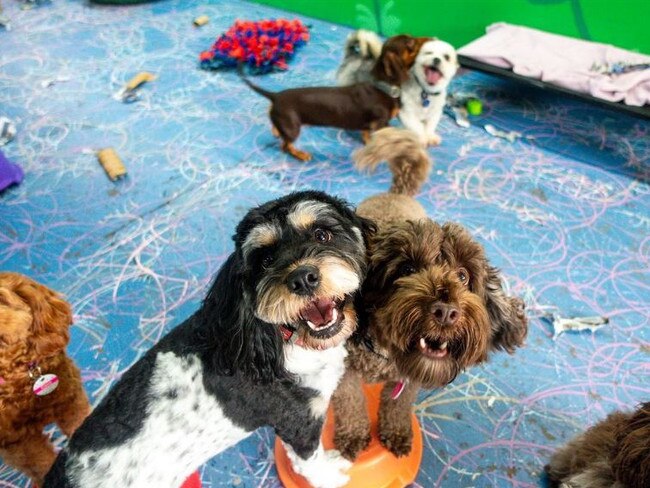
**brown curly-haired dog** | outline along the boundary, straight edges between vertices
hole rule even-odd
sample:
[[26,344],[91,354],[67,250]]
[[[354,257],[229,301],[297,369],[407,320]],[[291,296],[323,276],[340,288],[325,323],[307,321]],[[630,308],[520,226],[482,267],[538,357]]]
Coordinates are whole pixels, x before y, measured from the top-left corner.
[[379,435],[381,443],[397,456],[406,455],[411,451],[412,434],[410,416],[412,404],[419,389],[445,386],[466,368],[486,360],[490,350],[501,349],[511,352],[523,343],[527,330],[523,300],[505,295],[498,270],[490,265],[480,244],[460,225],[452,223],[440,225],[428,218],[424,209],[413,197],[427,178],[431,167],[429,156],[414,133],[403,129],[387,128],[376,132],[368,145],[354,154],[358,167],[372,169],[382,161],[388,161],[393,175],[393,183],[389,192],[370,197],[359,205],[357,213],[376,222],[379,230],[368,239],[369,268],[362,292],[362,304],[359,311],[366,326],[365,334],[359,334],[356,344],[350,345],[346,373],[332,399],[336,421],[335,445],[348,459],[354,459],[370,442],[370,428],[361,382],[386,382],[382,392],[379,414]]
[[614,412],[605,419],[571,441],[554,454],[549,464],[545,468],[552,487],[573,488],[646,488],[650,486],[650,402],[645,402],[633,413]]
[[[40,484],[56,458],[54,449],[43,430],[47,424],[55,423],[69,437],[90,412],[89,402],[82,386],[79,370],[66,355],[65,349],[69,339],[68,329],[72,321],[70,306],[50,289],[20,274],[3,272],[0,276],[0,457],[3,461],[28,475],[36,484]],[[33,392],[34,379],[39,372],[57,375],[59,380],[58,388],[46,396],[38,396]]]

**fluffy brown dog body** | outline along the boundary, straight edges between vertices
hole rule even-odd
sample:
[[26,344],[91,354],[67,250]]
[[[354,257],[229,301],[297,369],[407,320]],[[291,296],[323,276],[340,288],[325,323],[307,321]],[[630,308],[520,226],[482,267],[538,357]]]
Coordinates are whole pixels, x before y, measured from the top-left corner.
[[[54,423],[69,437],[91,411],[88,400],[82,386],[79,370],[66,355],[65,348],[69,340],[68,329],[72,321],[70,306],[51,290],[22,275],[11,273],[0,273],[0,457],[3,461],[28,475],[35,483],[40,484],[56,458],[54,449],[43,430],[47,424]],[[57,374],[59,381],[59,387],[48,395],[39,397],[32,390],[34,382],[30,375],[30,370],[45,373]]]
[[374,81],[339,87],[310,87],[284,90],[279,92],[271,92],[257,86],[244,78],[245,82],[255,91],[271,101],[270,115],[273,134],[282,140],[282,150],[304,162],[311,158],[310,154],[295,147],[294,142],[299,136],[302,125],[328,126],[351,130],[360,130],[365,132],[364,139],[368,139],[367,133],[386,126],[391,119],[398,114],[400,101],[400,87],[409,77],[409,71],[424,40],[401,34],[387,40],[371,73]]
[[510,352],[522,344],[527,332],[527,324],[522,300],[505,295],[498,270],[490,266],[480,245],[459,225],[451,223],[440,225],[427,218],[425,210],[413,197],[430,174],[431,162],[416,134],[406,130],[386,128],[375,133],[369,144],[355,155],[358,167],[373,169],[380,161],[388,161],[393,175],[393,184],[389,192],[368,198],[359,205],[357,213],[378,223],[378,231],[369,241],[369,271],[363,287],[361,313],[367,328],[349,348],[347,371],[332,399],[336,420],[335,445],[348,459],[354,459],[370,440],[370,428],[361,382],[385,382],[379,409],[379,437],[383,445],[398,456],[409,454],[412,438],[410,415],[412,404],[420,388],[444,387],[466,368],[486,360],[490,349],[504,349]]
[[571,441],[555,453],[546,468],[552,487],[575,488],[647,488],[650,484],[650,402],[646,402],[633,413],[615,412]]

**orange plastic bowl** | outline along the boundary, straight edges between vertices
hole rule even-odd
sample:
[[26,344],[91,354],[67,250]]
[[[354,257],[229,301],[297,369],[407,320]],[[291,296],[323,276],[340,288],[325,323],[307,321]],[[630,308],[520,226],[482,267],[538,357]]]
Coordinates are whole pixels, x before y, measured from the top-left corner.
[[[421,463],[423,450],[422,435],[416,416],[412,413],[412,428],[414,433],[412,450],[408,456],[398,458],[383,447],[380,442],[377,435],[378,413],[381,389],[383,385],[377,384],[364,386],[371,423],[371,442],[367,449],[361,453],[349,471],[350,481],[345,488],[402,488],[415,481]],[[280,440],[276,437],[275,448],[275,461],[279,477],[285,488],[310,488],[309,483],[301,476],[294,472],[288,459],[284,448]],[[333,449],[334,417],[330,408],[324,428],[322,438],[325,449]]]

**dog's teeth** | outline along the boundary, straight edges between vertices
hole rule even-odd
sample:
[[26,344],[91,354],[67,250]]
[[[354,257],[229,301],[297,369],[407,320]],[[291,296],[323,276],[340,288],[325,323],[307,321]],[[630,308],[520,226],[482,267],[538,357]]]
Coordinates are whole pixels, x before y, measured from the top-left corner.
[[449,341],[446,341],[440,345],[439,348],[441,350],[445,350],[447,348],[448,342]]
[[315,330],[317,329],[317,326],[313,323],[310,321],[308,320],[306,321],[309,327]]
[[337,321],[338,317],[338,311],[339,310],[335,309],[333,311],[333,316],[332,320],[328,323],[328,325],[332,325]]
[[426,350],[428,346],[427,345],[425,338],[422,337],[420,340],[419,344],[421,349],[424,350]]

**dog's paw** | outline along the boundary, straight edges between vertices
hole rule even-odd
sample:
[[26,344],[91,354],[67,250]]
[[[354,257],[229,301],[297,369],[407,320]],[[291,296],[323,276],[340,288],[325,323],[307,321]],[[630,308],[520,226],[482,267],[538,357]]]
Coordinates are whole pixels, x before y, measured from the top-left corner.
[[437,134],[432,134],[434,135],[429,136],[426,142],[426,145],[431,146],[437,146],[441,144],[442,140],[441,136]]
[[383,429],[380,433],[379,437],[382,445],[396,456],[399,457],[408,455],[411,451],[413,434],[409,425],[409,428],[400,430],[398,429],[391,430],[387,429]]
[[347,484],[350,478],[347,472],[353,464],[343,457],[339,451],[335,450],[328,450],[324,452],[324,460],[323,469],[317,474],[313,480],[309,480],[314,488],[339,488]]
[[361,452],[366,449],[369,444],[371,439],[370,432],[365,432],[363,433],[344,433],[335,435],[334,444],[341,453],[343,457],[353,462]]

